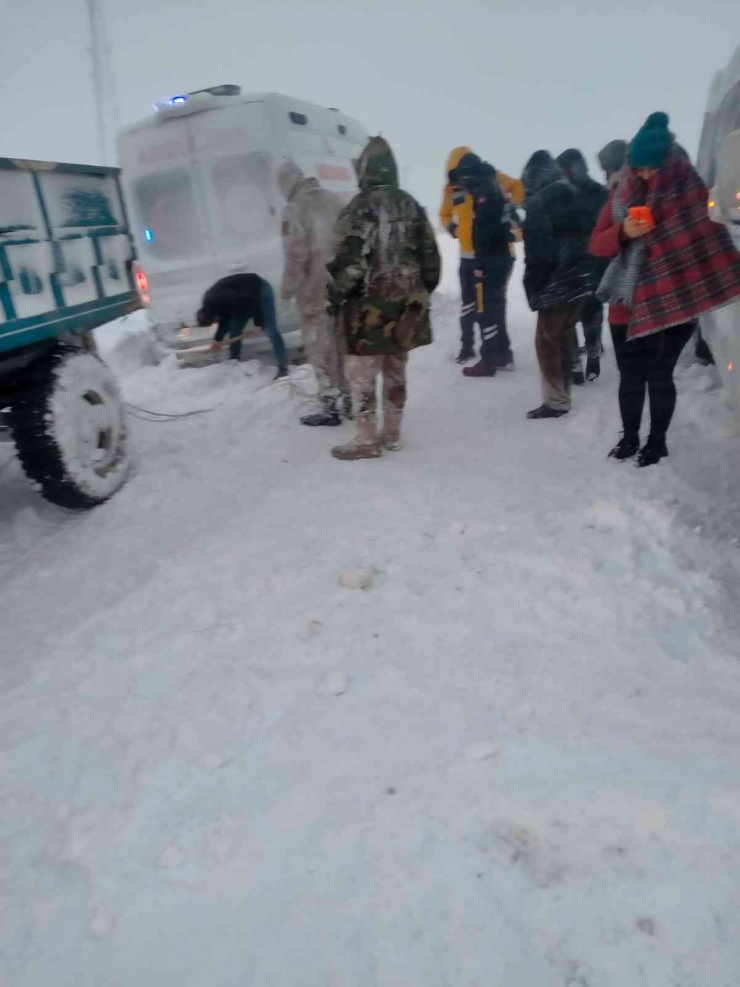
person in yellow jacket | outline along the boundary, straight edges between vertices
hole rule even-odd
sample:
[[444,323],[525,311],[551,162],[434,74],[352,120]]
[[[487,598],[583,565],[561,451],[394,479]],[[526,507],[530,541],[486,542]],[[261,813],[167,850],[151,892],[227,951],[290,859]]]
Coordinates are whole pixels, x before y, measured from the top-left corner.
[[[444,188],[442,204],[439,213],[441,225],[460,243],[460,277],[462,301],[460,320],[461,328],[461,349],[457,359],[457,363],[466,363],[475,356],[475,341],[474,330],[477,320],[475,277],[475,257],[473,245],[473,230],[474,208],[472,197],[460,186],[454,185],[449,179],[450,173],[456,169],[465,155],[472,153],[468,146],[458,146],[450,152],[446,165],[447,181]],[[501,190],[519,206],[524,199],[524,187],[520,180],[511,178],[497,169],[496,174]]]

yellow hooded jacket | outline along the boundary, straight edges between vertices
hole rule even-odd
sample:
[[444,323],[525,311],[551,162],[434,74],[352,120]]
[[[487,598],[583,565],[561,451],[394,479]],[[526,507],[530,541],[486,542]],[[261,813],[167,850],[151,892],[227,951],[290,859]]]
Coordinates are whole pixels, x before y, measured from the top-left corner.
[[[448,182],[445,186],[439,216],[442,226],[448,228],[452,223],[456,224],[456,232],[460,245],[461,256],[474,257],[472,232],[474,215],[472,197],[461,189],[452,186]],[[516,205],[521,205],[524,198],[524,188],[521,180],[514,179],[497,170],[496,176],[501,189],[512,198]],[[472,150],[466,146],[460,146],[451,151],[446,164],[446,174],[459,165],[461,159]]]

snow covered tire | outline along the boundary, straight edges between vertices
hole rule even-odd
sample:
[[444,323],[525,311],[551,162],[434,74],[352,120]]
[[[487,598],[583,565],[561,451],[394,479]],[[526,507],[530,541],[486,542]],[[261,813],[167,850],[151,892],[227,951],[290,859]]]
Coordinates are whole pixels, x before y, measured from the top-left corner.
[[104,502],[118,490],[125,480],[129,465],[124,403],[112,371],[96,355],[83,349],[60,346],[28,369],[24,389],[10,408],[10,425],[20,461],[27,476],[38,484],[46,499],[66,508],[88,508]]

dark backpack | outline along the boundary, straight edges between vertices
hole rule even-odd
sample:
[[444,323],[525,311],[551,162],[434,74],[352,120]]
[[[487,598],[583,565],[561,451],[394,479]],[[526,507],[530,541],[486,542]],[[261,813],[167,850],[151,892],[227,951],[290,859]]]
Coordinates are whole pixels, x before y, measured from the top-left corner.
[[513,239],[510,212],[507,201],[497,181],[494,179],[487,182],[481,187],[471,192],[474,206],[473,241],[475,255],[480,257],[505,254],[509,254],[509,246]]

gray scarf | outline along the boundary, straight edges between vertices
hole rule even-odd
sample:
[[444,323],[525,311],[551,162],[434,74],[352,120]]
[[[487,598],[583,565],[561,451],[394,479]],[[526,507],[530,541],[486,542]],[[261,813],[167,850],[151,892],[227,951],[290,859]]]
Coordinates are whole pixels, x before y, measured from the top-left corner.
[[[629,246],[612,259],[595,294],[602,301],[620,305],[631,306],[642,268],[645,251],[644,237],[631,240]],[[619,182],[612,198],[612,216],[615,223],[622,223],[628,215],[628,200],[619,194]]]

